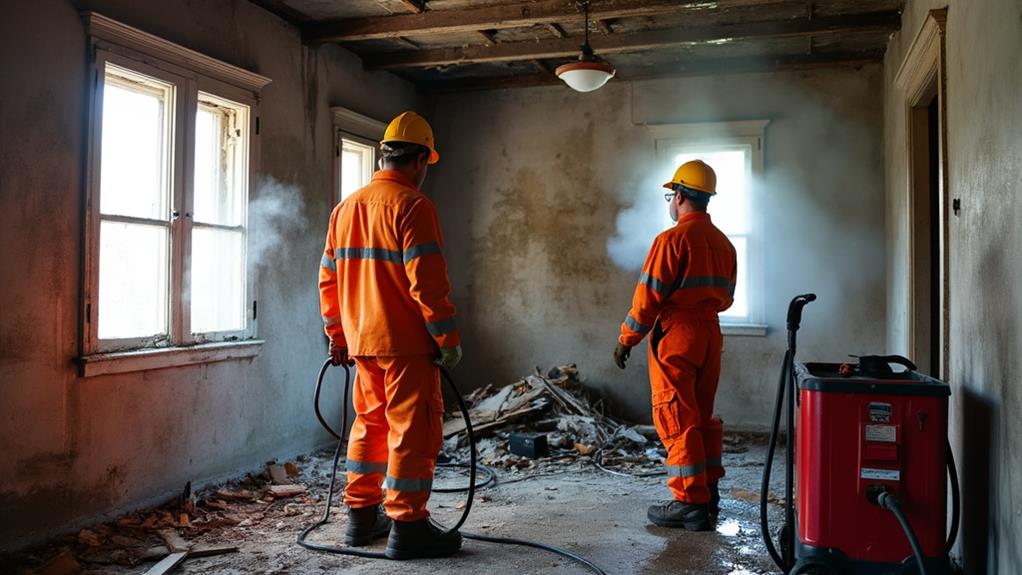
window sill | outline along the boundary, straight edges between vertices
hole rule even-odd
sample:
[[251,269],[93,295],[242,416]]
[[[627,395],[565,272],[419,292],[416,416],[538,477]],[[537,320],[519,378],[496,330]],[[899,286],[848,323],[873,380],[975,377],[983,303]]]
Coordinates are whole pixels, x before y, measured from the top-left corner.
[[721,330],[723,335],[728,336],[751,337],[763,337],[767,335],[768,326],[761,324],[744,324],[732,323],[734,324],[721,323]]
[[81,377],[91,377],[103,375],[144,371],[256,357],[260,351],[264,340],[248,340],[246,341],[214,343],[191,346],[103,353],[84,356],[76,359]]

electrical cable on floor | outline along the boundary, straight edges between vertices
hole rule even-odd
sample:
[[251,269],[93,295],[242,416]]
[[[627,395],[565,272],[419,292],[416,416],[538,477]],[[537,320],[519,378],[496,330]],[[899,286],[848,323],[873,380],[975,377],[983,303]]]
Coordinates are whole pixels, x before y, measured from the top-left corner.
[[[338,440],[332,463],[331,479],[323,517],[317,522],[305,528],[298,536],[297,543],[303,547],[311,550],[374,559],[388,559],[384,553],[365,551],[354,548],[320,544],[307,541],[308,535],[329,521],[337,477],[337,472],[344,443],[343,439],[325,420],[320,409],[321,390],[326,372],[332,365],[331,359],[327,359],[320,370],[314,397],[316,415],[321,425]],[[470,443],[469,482],[464,510],[458,522],[448,532],[457,531],[466,521],[472,506],[475,492],[477,488],[476,479],[478,463],[475,439],[467,405],[449,373],[442,368],[440,372],[459,402],[459,408],[466,423],[466,431]],[[607,575],[602,569],[589,560],[572,552],[551,546],[520,539],[494,537],[463,532],[462,536],[466,539],[492,543],[521,546],[544,550],[575,562],[585,567],[597,575]],[[341,364],[345,371],[344,395],[345,401],[350,393],[350,370],[348,366]],[[342,430],[347,430],[348,426],[347,406],[342,411]],[[490,474],[491,481],[496,481],[496,473],[484,467]],[[446,492],[464,491],[464,488],[451,489]],[[451,466],[464,467],[463,463],[451,464]]]
[[598,450],[594,455],[592,460],[594,465],[599,469],[607,473],[618,476],[633,478],[645,478],[663,476],[667,473],[665,470],[661,471],[656,471],[637,473],[625,472],[612,469],[604,465],[602,460],[603,450]]

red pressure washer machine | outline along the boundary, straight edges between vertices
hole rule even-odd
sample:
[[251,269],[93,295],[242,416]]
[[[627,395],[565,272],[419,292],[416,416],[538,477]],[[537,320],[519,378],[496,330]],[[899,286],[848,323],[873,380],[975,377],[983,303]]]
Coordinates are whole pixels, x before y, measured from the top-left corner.
[[[788,311],[788,346],[781,372],[761,493],[761,524],[765,543],[776,564],[788,575],[948,575],[951,571],[948,553],[957,535],[959,512],[957,476],[947,437],[949,385],[918,372],[910,361],[899,356],[862,356],[856,364],[818,363],[795,364],[796,337],[803,307],[817,298],[813,293],[794,297]],[[796,431],[787,435],[785,522],[779,532],[780,552],[770,536],[767,514],[769,483],[782,406],[787,396],[787,429]],[[946,536],[947,496],[946,472],[950,475],[953,506],[951,533]],[[892,363],[907,368],[895,373]],[[798,475],[795,495],[794,466]]]

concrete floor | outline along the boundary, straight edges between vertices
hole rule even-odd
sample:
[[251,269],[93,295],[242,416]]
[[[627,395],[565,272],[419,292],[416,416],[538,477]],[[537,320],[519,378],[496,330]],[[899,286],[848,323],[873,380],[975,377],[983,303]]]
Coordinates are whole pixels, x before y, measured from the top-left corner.
[[[644,515],[649,504],[668,495],[662,478],[633,478],[611,475],[591,468],[504,485],[480,492],[464,531],[504,537],[524,538],[560,547],[587,557],[610,574],[669,574],[744,575],[776,573],[759,537],[758,502],[751,499],[758,490],[765,448],[753,445],[744,453],[724,455],[728,476],[723,483],[722,514],[714,532],[694,533],[651,526]],[[519,547],[467,541],[458,557],[441,560],[394,562],[334,556],[311,552],[293,545],[297,525],[310,521],[306,516],[248,529],[238,554],[188,561],[179,573],[268,574],[342,572],[347,574],[402,575],[445,573],[571,574],[586,573],[584,568],[545,552]],[[460,496],[436,494],[430,505],[440,522],[452,522],[458,517]],[[337,542],[343,529],[343,519],[324,527],[313,540],[328,543]],[[778,521],[781,507],[771,504],[774,521]],[[118,572],[143,573],[144,569]]]

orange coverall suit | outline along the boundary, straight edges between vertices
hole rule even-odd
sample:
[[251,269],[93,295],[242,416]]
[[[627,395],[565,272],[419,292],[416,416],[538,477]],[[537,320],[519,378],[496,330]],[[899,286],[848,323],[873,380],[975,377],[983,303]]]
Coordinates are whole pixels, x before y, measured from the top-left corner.
[[720,373],[723,340],[718,321],[718,313],[732,306],[736,277],[736,252],[727,237],[714,226],[706,212],[691,212],[681,216],[676,226],[660,234],[653,243],[634,294],[632,307],[623,324],[619,341],[626,346],[636,346],[648,332],[653,332],[649,346],[649,371],[655,427],[667,451],[668,485],[676,500],[688,503],[707,503],[711,497],[706,483],[716,483],[725,474],[721,463],[723,434],[721,420],[713,416],[714,401]]
[[436,458],[441,446],[443,405],[438,367],[433,364],[438,349],[459,346],[459,335],[454,322],[455,308],[449,301],[450,289],[439,222],[433,204],[400,172],[390,170],[375,172],[371,183],[340,203],[332,212],[319,274],[321,309],[326,333],[335,345],[347,348],[358,369],[352,397],[356,416],[351,430],[347,455],[348,482],[344,502],[354,509],[383,503],[390,518],[401,521],[415,521],[429,516],[426,506],[430,494]]

